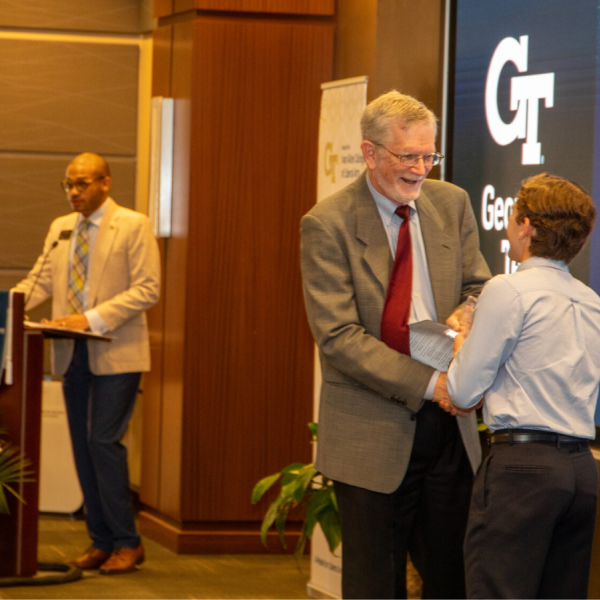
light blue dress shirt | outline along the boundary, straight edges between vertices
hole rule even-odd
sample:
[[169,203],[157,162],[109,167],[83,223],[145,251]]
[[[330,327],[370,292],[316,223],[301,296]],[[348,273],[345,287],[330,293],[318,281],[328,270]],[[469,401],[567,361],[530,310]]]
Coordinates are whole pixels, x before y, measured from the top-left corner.
[[447,383],[448,391],[454,403],[461,408],[473,407],[483,394],[485,398],[483,413],[485,423],[492,431],[509,428],[524,428],[553,432],[591,439],[595,437],[594,415],[600,380],[600,297],[591,289],[570,275],[565,263],[533,256],[522,263],[516,273],[495,277],[486,284],[475,308],[473,327],[467,339],[450,366]]
[[[413,273],[411,307],[409,323],[427,320],[437,321],[437,316],[421,228],[415,201],[408,202],[410,209],[409,225],[411,237],[411,245],[413,265]],[[400,225],[402,224],[402,218],[395,213],[397,205],[375,190],[367,175],[367,183],[376,204],[384,226],[393,258],[395,259]],[[436,371],[432,377],[424,396],[425,400],[432,400],[433,392],[440,372]]]

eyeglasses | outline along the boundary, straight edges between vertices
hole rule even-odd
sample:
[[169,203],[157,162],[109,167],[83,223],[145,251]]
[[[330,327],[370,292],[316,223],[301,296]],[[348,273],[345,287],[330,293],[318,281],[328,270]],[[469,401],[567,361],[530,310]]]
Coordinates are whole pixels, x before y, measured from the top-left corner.
[[372,143],[385,149],[390,154],[397,158],[402,166],[409,167],[413,167],[422,159],[425,166],[428,167],[438,165],[444,157],[444,155],[437,153],[433,153],[425,155],[409,154],[399,155],[391,151],[381,143],[373,142]]
[[93,183],[100,180],[105,178],[105,176],[100,176],[90,181],[83,181],[71,182],[67,180],[60,181],[60,186],[66,193],[70,192],[73,187],[80,193],[84,191]]

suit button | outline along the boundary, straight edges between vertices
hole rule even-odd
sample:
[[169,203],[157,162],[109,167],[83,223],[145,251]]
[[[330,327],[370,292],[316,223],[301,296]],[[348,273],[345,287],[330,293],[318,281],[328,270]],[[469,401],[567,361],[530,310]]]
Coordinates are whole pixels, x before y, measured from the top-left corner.
[[412,413],[410,419],[411,421],[415,421],[417,417],[417,413]]

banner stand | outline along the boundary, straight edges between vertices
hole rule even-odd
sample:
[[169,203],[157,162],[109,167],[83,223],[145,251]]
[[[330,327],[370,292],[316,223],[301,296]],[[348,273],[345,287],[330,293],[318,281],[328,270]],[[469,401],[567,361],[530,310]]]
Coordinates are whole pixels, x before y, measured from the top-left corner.
[[[317,196],[317,202],[322,200],[344,188],[361,175],[365,167],[360,145],[362,141],[360,126],[360,120],[366,106],[366,99],[368,76],[361,76],[321,84],[322,94],[319,135]],[[341,598],[341,587],[342,553],[341,546],[336,550],[335,555],[331,553],[324,535],[318,524],[314,531],[311,542],[311,577],[307,587],[308,594],[314,598]],[[315,349],[314,386],[314,420],[318,421],[319,399],[322,379],[317,348]]]

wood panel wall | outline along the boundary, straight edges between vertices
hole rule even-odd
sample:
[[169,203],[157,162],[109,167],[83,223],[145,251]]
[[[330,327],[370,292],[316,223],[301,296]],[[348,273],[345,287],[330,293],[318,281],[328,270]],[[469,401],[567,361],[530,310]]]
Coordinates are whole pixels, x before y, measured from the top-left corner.
[[[311,417],[312,343],[304,312],[299,267],[299,219],[315,202],[316,156],[321,82],[330,78],[332,53],[331,26],[324,24],[200,18],[196,22],[195,70],[203,75],[195,80],[192,96],[196,105],[205,108],[192,113],[192,153],[202,174],[192,180],[190,212],[190,248],[187,276],[200,282],[188,291],[188,325],[194,330],[202,332],[201,340],[190,340],[186,361],[191,387],[198,395],[196,422],[201,425],[201,436],[185,421],[184,454],[192,458],[188,467],[190,478],[203,473],[224,494],[234,492],[227,503],[203,486],[184,490],[184,514],[186,518],[228,520],[236,518],[258,519],[263,508],[252,508],[246,498],[259,477],[278,470],[290,460],[311,460],[307,423]],[[212,451],[218,460],[205,460]]]
[[369,75],[368,96],[369,101],[394,88],[418,98],[439,116],[441,114],[444,38],[444,17],[446,0],[430,0],[416,3],[409,0],[345,0],[339,3],[337,18],[338,23],[335,52],[335,79]]
[[[175,235],[162,244],[165,278],[162,302],[150,312],[154,368],[145,383],[144,449],[141,499],[148,508],[140,516],[141,531],[179,552],[225,551],[229,552],[262,551],[257,532],[267,505],[251,506],[250,493],[256,481],[292,462],[311,460],[310,436],[306,426],[312,415],[313,344],[304,313],[299,266],[299,220],[315,201],[320,84],[333,78],[333,22],[329,19],[226,13],[220,12],[194,11],[163,21],[155,34],[154,94],[175,97],[176,113]],[[316,10],[328,3],[314,2],[297,3]],[[263,5],[230,2],[240,10]],[[284,14],[288,2],[279,3]]]
[[[337,19],[335,79],[340,79],[365,75],[369,76],[368,95],[369,101],[392,89],[414,96],[427,105],[440,119],[440,129],[446,125],[441,121],[443,102],[444,13],[447,0],[428,0],[424,2],[414,2],[410,0],[344,0],[339,3]],[[434,168],[431,177],[439,177],[439,168]]]
[[194,0],[193,8],[208,10],[252,12],[287,14],[324,15],[334,15],[334,0]]
[[[79,0],[46,0],[42,2],[38,0],[0,0],[0,23],[2,27],[49,30],[91,32],[143,33],[152,29],[152,0],[95,0],[91,2],[83,2]],[[88,85],[93,85],[93,77]],[[89,73],[95,72],[90,69]]]

